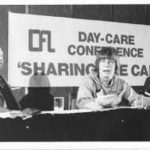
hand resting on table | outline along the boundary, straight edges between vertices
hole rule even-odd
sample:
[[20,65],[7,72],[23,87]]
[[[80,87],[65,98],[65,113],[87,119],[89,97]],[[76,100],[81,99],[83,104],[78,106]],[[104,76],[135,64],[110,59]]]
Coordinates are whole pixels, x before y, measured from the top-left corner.
[[118,105],[122,100],[122,98],[126,90],[127,86],[125,83],[123,89],[119,95],[117,94],[113,94],[101,96],[99,96],[95,99],[96,103],[98,103],[100,106],[105,107],[114,107]]

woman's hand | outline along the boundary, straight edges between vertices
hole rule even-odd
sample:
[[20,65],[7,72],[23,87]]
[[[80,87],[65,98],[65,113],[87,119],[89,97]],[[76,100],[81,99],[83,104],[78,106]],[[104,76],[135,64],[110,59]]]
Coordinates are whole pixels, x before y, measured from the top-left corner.
[[117,95],[116,100],[112,101],[111,106],[113,107],[119,104],[122,100],[124,94],[127,88],[127,84],[124,84],[123,87],[123,89],[119,95]]
[[117,96],[116,94],[110,94],[112,95],[108,95],[100,96],[95,99],[96,103],[97,103],[101,106],[106,107],[111,106],[111,105],[115,100],[116,102]]
[[32,114],[30,115],[38,113],[41,111],[39,109],[33,108],[25,108],[25,110],[24,108],[22,112],[28,114]]
[[106,107],[114,107],[118,105],[122,100],[122,98],[126,90],[127,86],[125,83],[123,86],[123,88],[120,94],[118,96],[117,92],[116,94],[105,95],[103,96],[99,96],[95,99],[96,103],[97,103],[101,106]]
[[10,111],[10,110],[4,107],[0,106],[0,114],[2,112],[6,112]]

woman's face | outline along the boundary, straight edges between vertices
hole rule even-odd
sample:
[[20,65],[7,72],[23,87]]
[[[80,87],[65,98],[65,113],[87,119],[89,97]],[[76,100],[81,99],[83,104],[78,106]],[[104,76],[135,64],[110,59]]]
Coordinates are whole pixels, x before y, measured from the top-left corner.
[[115,67],[116,65],[115,60],[106,58],[102,59],[101,59],[99,63],[99,71],[100,79],[107,81],[110,81],[113,77],[115,74]]

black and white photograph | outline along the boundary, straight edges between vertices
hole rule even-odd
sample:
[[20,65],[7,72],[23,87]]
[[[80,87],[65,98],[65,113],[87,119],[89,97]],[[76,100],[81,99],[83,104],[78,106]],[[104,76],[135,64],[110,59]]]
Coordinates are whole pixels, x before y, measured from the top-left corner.
[[[112,4],[105,3],[77,4],[40,4],[6,4],[0,4],[0,145],[6,142],[17,143],[38,143],[42,144],[47,143],[55,144],[60,142],[61,144],[69,142],[74,143],[85,143],[85,149],[94,142],[98,144],[116,143],[136,142],[132,148],[138,143],[142,142],[150,143],[150,3],[136,4]],[[70,147],[72,150],[76,147]]]

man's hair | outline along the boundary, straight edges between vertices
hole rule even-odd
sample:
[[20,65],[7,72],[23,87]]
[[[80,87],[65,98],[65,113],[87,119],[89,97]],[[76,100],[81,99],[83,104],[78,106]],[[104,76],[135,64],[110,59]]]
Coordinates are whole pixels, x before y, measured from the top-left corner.
[[114,60],[116,65],[115,68],[115,74],[118,74],[119,68],[118,56],[116,51],[115,48],[111,47],[102,47],[102,48],[99,52],[96,58],[95,65],[95,70],[98,71],[99,69],[99,62],[103,59],[110,59]]

